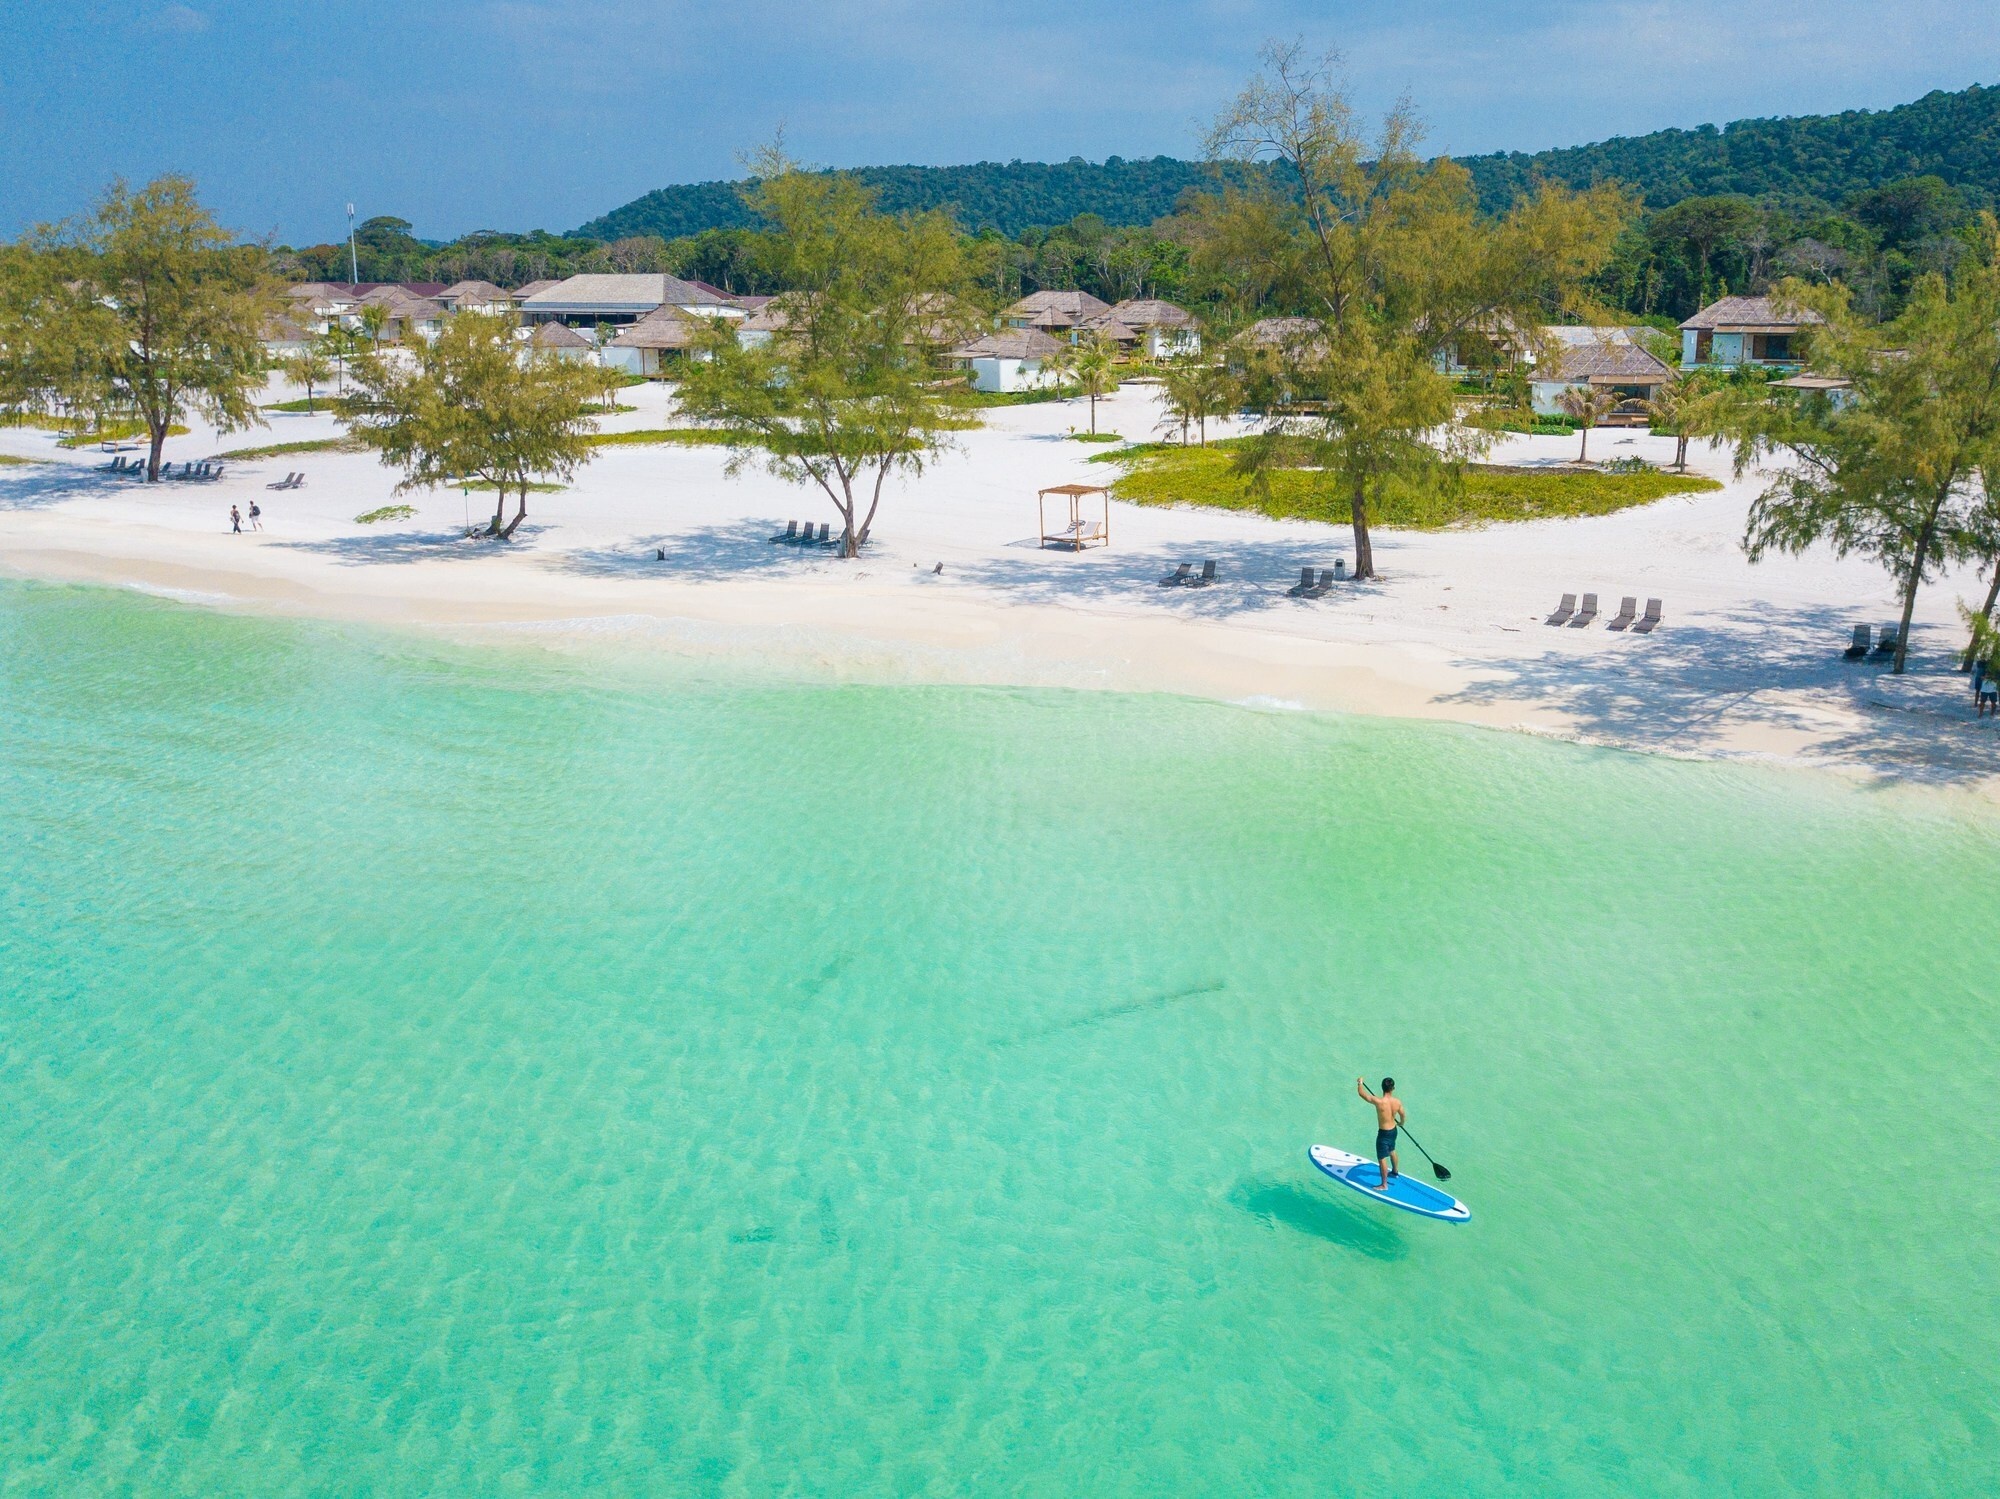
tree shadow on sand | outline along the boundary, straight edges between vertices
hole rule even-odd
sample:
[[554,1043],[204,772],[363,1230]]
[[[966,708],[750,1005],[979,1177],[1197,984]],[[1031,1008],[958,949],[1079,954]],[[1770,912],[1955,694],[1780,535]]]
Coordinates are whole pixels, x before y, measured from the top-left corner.
[[1654,635],[1617,637],[1587,655],[1557,649],[1508,661],[1466,659],[1459,663],[1481,679],[1441,701],[1486,706],[1530,699],[1568,714],[1581,738],[1633,747],[1688,752],[1720,751],[1734,730],[1749,720],[1811,739],[1798,752],[1805,758],[1860,763],[1882,772],[1938,784],[1969,782],[1993,775],[2000,752],[2000,721],[1976,718],[1967,678],[1955,670],[1963,633],[1943,626],[1915,626],[1905,676],[1892,676],[1887,656],[1849,663],[1842,655],[1854,624],[1872,617],[1864,610],[1814,606],[1789,609],[1763,604],[1683,623],[1668,612],[1666,624]]
[[442,560],[464,560],[507,555],[547,528],[524,522],[512,541],[504,542],[485,536],[477,524],[469,537],[462,525],[439,531],[401,531],[274,543],[279,546],[327,557],[344,565],[377,565]]
[[1287,1228],[1383,1261],[1398,1261],[1407,1255],[1408,1247],[1398,1230],[1360,1206],[1343,1203],[1310,1186],[1284,1179],[1255,1178],[1242,1181],[1229,1193],[1231,1204],[1273,1226]]
[[571,549],[549,558],[551,567],[594,577],[652,577],[666,580],[711,582],[749,576],[775,577],[821,571],[831,567],[866,567],[875,556],[867,552],[855,562],[842,562],[835,546],[770,540],[784,530],[784,522],[753,519],[634,539],[610,547]]
[[[1021,602],[1099,604],[1149,602],[1187,618],[1225,619],[1290,611],[1334,614],[1368,610],[1392,583],[1340,581],[1321,599],[1296,599],[1288,591],[1298,583],[1302,566],[1331,570],[1336,558],[1351,557],[1351,545],[1331,530],[1265,538],[1198,539],[1128,551],[1112,547],[1078,553],[1038,546],[1032,538],[1013,544],[1006,558],[983,558],[958,563],[954,570],[959,580],[991,588]],[[1187,561],[1196,575],[1210,559],[1217,561],[1217,582],[1206,587],[1162,586],[1161,581]],[[1379,538],[1374,546],[1386,572],[1393,572],[1397,543]]]
[[0,466],[0,509],[19,511],[36,509],[82,498],[98,498],[128,490],[162,492],[183,487],[182,481],[166,481],[150,486],[134,475],[110,472],[106,466],[73,464],[54,460],[37,460],[29,464]]

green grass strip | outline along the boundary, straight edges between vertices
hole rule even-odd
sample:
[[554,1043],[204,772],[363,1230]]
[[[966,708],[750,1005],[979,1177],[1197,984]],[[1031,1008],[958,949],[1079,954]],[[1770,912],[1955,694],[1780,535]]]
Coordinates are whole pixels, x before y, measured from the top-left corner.
[[[1672,495],[1721,489],[1714,479],[1655,470],[1639,472],[1540,471],[1472,465],[1458,485],[1431,494],[1393,480],[1368,508],[1371,523],[1429,531],[1464,525],[1610,514]],[[1189,448],[1149,444],[1099,456],[1099,461],[1119,462],[1128,469],[1112,486],[1117,498],[1145,505],[1181,505],[1256,512],[1276,517],[1345,522],[1350,516],[1348,495],[1337,492],[1324,473],[1307,469],[1283,469],[1270,474],[1268,492],[1260,492],[1232,470],[1229,445]]]

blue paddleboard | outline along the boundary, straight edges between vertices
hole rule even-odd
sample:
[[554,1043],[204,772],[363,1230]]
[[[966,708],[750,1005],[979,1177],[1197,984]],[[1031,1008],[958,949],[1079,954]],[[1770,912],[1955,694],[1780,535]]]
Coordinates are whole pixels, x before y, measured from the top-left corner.
[[1380,1184],[1381,1175],[1378,1163],[1330,1146],[1316,1145],[1309,1148],[1309,1157],[1316,1168],[1335,1181],[1379,1202],[1422,1216],[1457,1223],[1469,1222],[1470,1210],[1455,1197],[1406,1173],[1392,1176],[1385,1191]]

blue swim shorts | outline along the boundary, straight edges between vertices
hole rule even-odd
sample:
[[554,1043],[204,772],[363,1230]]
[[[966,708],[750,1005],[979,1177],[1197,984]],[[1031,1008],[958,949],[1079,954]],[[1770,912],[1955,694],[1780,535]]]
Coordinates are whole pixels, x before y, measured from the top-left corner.
[[1378,1130],[1375,1155],[1378,1160],[1387,1158],[1396,1150],[1398,1130],[1394,1129]]

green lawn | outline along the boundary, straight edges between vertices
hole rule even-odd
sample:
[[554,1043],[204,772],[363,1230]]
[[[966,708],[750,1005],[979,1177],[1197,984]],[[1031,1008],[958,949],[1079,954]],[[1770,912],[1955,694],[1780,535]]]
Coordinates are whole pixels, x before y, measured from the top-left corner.
[[365,452],[363,445],[348,436],[282,443],[230,450],[219,455],[223,459],[241,460],[274,457],[311,452]]
[[[1606,514],[1675,494],[1721,488],[1714,479],[1652,470],[1637,472],[1538,471],[1474,465],[1466,470],[1462,483],[1448,492],[1428,496],[1395,484],[1369,508],[1374,523],[1413,529],[1440,529],[1456,525]],[[1092,461],[1118,463],[1126,470],[1113,486],[1116,497],[1140,504],[1180,504],[1259,512],[1276,517],[1346,521],[1350,516],[1347,496],[1334,493],[1320,472],[1306,469],[1283,470],[1271,475],[1268,493],[1258,493],[1230,468],[1238,438],[1204,447],[1146,444],[1096,456]]]
[[730,440],[728,433],[708,428],[680,427],[680,428],[646,429],[592,434],[590,441],[597,446],[646,445],[687,445],[691,446],[726,445]]

